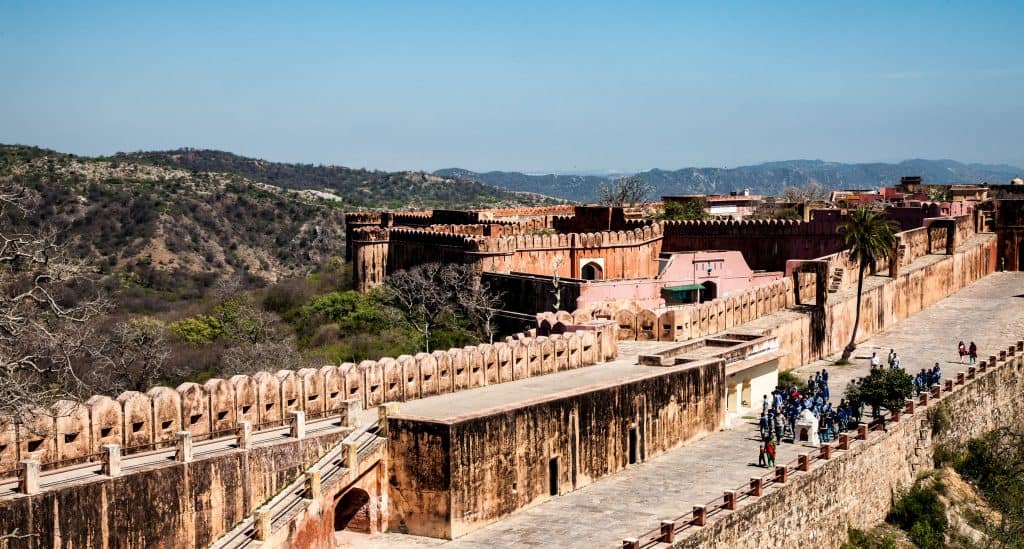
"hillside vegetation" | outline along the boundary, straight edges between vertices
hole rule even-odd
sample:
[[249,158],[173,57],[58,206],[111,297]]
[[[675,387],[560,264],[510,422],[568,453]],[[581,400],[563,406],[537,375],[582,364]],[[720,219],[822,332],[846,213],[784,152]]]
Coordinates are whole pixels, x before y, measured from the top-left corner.
[[[200,172],[215,172],[232,174],[283,188],[318,192],[338,200],[348,209],[369,208],[412,209],[510,207],[520,205],[538,205],[556,202],[548,197],[511,191],[469,179],[463,179],[420,172],[385,172],[336,166],[272,162],[240,156],[223,151],[192,149],[180,149],[171,151],[120,153],[113,157],[117,159]],[[543,191],[533,190],[529,193],[538,193]]]
[[[175,386],[185,380],[202,381],[212,376],[371,359],[421,351],[424,339],[409,323],[411,313],[382,292],[365,295],[352,291],[350,267],[344,263],[344,210],[350,203],[331,194],[272,185],[239,173],[245,170],[209,171],[157,162],[160,152],[142,162],[129,155],[91,159],[32,147],[0,146],[0,242],[23,251],[6,255],[0,271],[0,302],[22,317],[42,319],[17,334],[0,326],[0,361],[18,371],[0,376],[0,416],[5,400],[44,406],[60,398],[82,398],[94,393],[114,394],[125,389],[144,390],[156,383]],[[396,207],[407,208],[442,199],[450,192],[490,205],[507,205],[545,201],[457,181],[417,187],[401,176],[374,173],[373,177],[394,178],[374,200],[393,194]],[[435,320],[430,341],[440,347],[468,345],[488,335],[480,322],[450,311]],[[264,179],[296,182],[306,174],[324,173],[323,169],[252,161],[266,168]],[[32,299],[45,289],[24,293],[41,279],[55,300],[53,312]],[[232,155],[196,153],[191,159],[228,158],[227,164],[209,163],[205,168],[225,168],[249,160]],[[89,303],[89,315],[77,321],[61,313]],[[11,357],[34,357],[42,367],[19,368]],[[74,269],[74,277],[51,276],[63,267]],[[376,184],[356,178],[353,183],[372,190]],[[60,268],[44,258],[59,253]]]

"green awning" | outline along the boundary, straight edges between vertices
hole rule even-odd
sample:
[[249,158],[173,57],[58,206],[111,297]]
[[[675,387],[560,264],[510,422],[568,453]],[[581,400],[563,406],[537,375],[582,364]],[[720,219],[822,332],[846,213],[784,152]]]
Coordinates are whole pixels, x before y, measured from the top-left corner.
[[666,286],[661,289],[664,291],[679,292],[684,291],[701,290],[705,289],[701,285],[697,284],[690,284],[688,285],[670,286]]

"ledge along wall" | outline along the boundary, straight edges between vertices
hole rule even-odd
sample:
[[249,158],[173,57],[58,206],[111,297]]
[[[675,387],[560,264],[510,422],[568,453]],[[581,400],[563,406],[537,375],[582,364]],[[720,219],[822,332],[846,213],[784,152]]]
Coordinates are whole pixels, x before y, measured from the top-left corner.
[[207,547],[292,481],[346,436],[347,432],[333,432],[299,440],[285,439],[278,443],[182,463],[159,464],[140,471],[128,471],[116,478],[98,476],[93,480],[31,495],[20,495],[0,501],[0,533],[33,534],[28,547],[166,548]]
[[[888,424],[888,432],[872,432],[867,441],[853,442],[849,451],[835,453],[832,460],[818,462],[806,473],[791,472],[787,483],[776,489],[767,491],[764,497],[747,499],[737,511],[720,513],[704,527],[688,530],[692,534],[670,546],[678,549],[754,547],[810,546],[835,549],[847,540],[847,527],[868,529],[883,521],[900,489],[912,484],[917,470],[933,466],[935,449],[943,445],[958,445],[1000,427],[1024,428],[1024,345],[1018,342],[1013,355],[960,386],[937,402],[933,400],[925,407],[917,406],[915,413],[904,415],[900,422]],[[950,426],[933,435],[927,411],[936,407],[943,408],[950,419]]]
[[561,494],[583,487],[597,479],[626,469],[632,454],[638,463],[721,427],[724,417],[725,369],[724,360],[710,360],[704,363],[660,369],[645,377],[576,391],[447,420],[397,415],[388,417],[390,480],[391,528],[398,531],[440,538],[456,538],[522,508],[548,500],[552,489]]

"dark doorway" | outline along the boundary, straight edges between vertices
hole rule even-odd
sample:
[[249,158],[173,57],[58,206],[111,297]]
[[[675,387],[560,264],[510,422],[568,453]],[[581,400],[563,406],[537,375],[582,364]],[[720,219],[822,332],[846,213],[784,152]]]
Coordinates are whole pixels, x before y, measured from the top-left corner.
[[584,265],[581,270],[581,278],[584,280],[603,280],[603,270],[599,264],[591,262]]
[[629,431],[629,464],[635,464],[638,460],[638,441],[637,428],[636,426],[632,426]]
[[347,492],[335,505],[334,516],[334,531],[342,531],[346,530],[365,533],[370,533],[369,504],[369,495],[361,489],[353,488]]
[[703,288],[701,292],[701,301],[709,301],[717,298],[717,284],[711,281],[707,281],[701,284]]
[[556,496],[559,494],[559,478],[558,476],[559,470],[557,457],[554,457],[549,460],[549,495]]

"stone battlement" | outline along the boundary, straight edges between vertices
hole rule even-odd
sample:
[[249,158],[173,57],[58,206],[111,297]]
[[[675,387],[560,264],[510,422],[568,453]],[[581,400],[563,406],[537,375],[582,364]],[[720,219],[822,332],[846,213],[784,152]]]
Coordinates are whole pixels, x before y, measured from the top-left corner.
[[145,393],[128,391],[115,398],[97,394],[83,403],[63,401],[44,414],[36,416],[34,425],[24,426],[0,419],[0,471],[12,469],[17,461],[33,456],[44,464],[68,463],[98,453],[104,444],[119,444],[127,453],[173,445],[177,431],[189,431],[196,441],[221,433],[234,432],[238,421],[250,421],[255,428],[282,425],[293,411],[302,411],[310,420],[347,410],[352,400],[364,409],[388,402],[400,402],[596,364],[618,356],[614,328],[610,323],[592,322],[574,333],[540,338],[521,333],[502,342],[362,362],[302,369],[233,376],[229,379],[211,379],[203,384],[183,383],[176,388],[154,387]]

